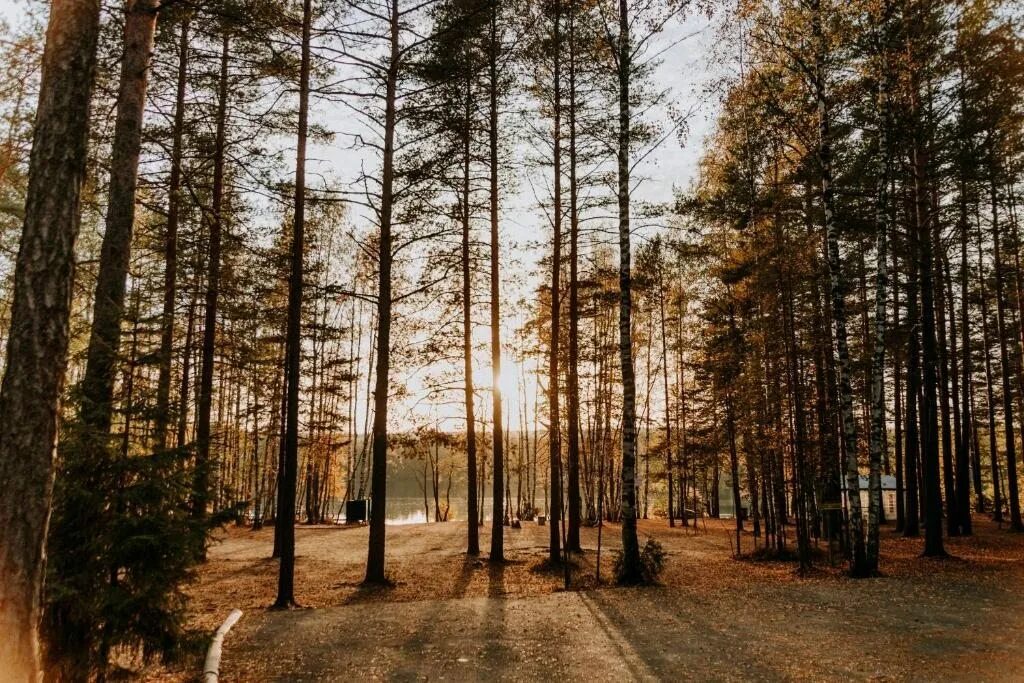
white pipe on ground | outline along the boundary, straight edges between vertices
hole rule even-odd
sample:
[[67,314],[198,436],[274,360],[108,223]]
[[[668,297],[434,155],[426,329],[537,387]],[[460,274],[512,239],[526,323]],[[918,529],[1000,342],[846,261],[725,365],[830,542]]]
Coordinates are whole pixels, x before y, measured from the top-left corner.
[[216,632],[207,652],[204,664],[204,670],[203,679],[204,683],[217,683],[219,675],[219,669],[222,651],[223,639],[227,633],[240,618],[244,612],[238,609],[234,609],[228,616]]

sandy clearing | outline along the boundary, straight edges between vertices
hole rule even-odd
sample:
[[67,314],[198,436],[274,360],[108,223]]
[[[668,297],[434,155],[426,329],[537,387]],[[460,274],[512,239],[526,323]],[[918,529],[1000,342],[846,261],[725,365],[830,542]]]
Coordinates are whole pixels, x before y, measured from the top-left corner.
[[[226,643],[222,669],[225,681],[350,680],[356,678],[407,680],[529,680],[559,678],[569,680],[1024,680],[1024,645],[1018,635],[1024,625],[1024,540],[980,519],[976,537],[948,541],[955,561],[920,560],[920,540],[901,538],[886,530],[883,541],[884,577],[865,581],[846,580],[839,569],[822,568],[807,578],[798,578],[788,563],[735,561],[729,557],[729,522],[710,522],[697,535],[686,529],[668,529],[662,519],[641,521],[641,532],[656,537],[671,554],[662,586],[634,589],[596,588],[593,579],[595,529],[583,530],[584,553],[575,582],[583,590],[561,591],[561,574],[536,569],[545,556],[548,528],[529,525],[506,533],[507,564],[495,566],[462,553],[466,526],[457,522],[388,528],[388,565],[395,587],[368,591],[360,587],[366,551],[366,528],[298,527],[297,598],[307,608],[286,612],[268,612],[276,584],[276,562],[268,559],[272,530],[227,529],[192,590],[195,623],[216,622],[233,605],[248,612]],[[610,525],[604,532],[606,550],[618,546],[618,529]],[[605,578],[610,564],[610,551],[601,560]],[[481,547],[488,548],[488,530],[481,529]]]

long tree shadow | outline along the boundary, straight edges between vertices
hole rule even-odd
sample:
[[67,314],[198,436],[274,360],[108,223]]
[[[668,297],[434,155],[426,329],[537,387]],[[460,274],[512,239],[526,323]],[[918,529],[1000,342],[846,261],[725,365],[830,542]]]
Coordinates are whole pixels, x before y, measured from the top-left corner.
[[483,609],[480,617],[483,621],[481,632],[483,646],[480,655],[480,666],[489,672],[501,671],[508,668],[517,657],[514,650],[507,641],[507,605],[505,583],[505,575],[510,563],[507,561],[488,563],[488,598],[483,604]]
[[[488,660],[486,644],[492,639],[489,634],[480,639],[474,620],[480,617],[480,606],[483,605],[485,628],[494,616],[488,614],[491,603],[505,601],[486,598],[465,599],[465,595],[476,574],[485,570],[488,574],[488,594],[500,592],[505,568],[501,563],[492,564],[481,558],[465,555],[451,595],[415,603],[423,607],[415,614],[415,625],[408,636],[395,646],[394,657],[385,676],[392,680],[420,680],[426,675],[441,675],[449,667],[458,667],[452,673],[458,678],[466,677],[467,668],[485,667]],[[482,643],[485,649],[477,656],[470,657],[472,649],[479,648]]]
[[733,672],[760,680],[775,680],[786,676],[773,668],[764,659],[752,655],[752,647],[761,638],[758,632],[736,622],[724,623],[713,618],[713,604],[684,604],[679,601],[689,599],[663,587],[654,586],[591,591],[581,594],[584,603],[598,625],[636,678],[669,677],[681,674],[681,667],[696,667],[688,673]]

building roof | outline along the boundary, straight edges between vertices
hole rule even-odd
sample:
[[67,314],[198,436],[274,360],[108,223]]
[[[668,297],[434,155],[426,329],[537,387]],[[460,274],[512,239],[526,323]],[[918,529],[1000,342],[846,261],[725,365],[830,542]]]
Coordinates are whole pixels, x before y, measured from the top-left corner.
[[[896,480],[895,476],[882,474],[880,478],[881,480],[881,489],[895,491],[896,489]],[[865,491],[869,489],[869,477],[865,475],[859,475],[859,489]],[[842,479],[842,488],[844,491],[847,489],[845,475]]]

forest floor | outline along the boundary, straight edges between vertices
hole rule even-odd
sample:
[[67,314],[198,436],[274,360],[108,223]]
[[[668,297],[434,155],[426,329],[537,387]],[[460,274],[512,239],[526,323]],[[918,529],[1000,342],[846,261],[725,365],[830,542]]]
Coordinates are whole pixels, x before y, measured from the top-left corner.
[[[882,530],[882,578],[852,581],[820,555],[811,576],[798,577],[793,563],[732,558],[731,521],[709,520],[699,528],[668,528],[665,520],[641,520],[640,533],[660,540],[669,554],[660,586],[620,589],[594,581],[596,529],[584,529],[572,591],[563,590],[563,573],[544,569],[549,528],[530,523],[519,529],[506,529],[506,562],[497,566],[464,555],[465,524],[456,522],[388,527],[388,573],[395,586],[370,590],[362,588],[368,529],[364,527],[297,527],[296,597],[303,609],[269,612],[276,590],[276,561],[268,559],[274,532],[230,528],[221,533],[190,591],[192,626],[212,631],[233,607],[246,613],[225,641],[222,681],[350,680],[355,678],[485,680],[571,679],[618,680],[692,679],[711,680],[1024,680],[1024,535],[1004,531],[979,516],[974,537],[946,541],[951,560],[921,559],[922,540],[901,538],[890,527]],[[609,581],[613,550],[619,546],[619,528],[605,526],[601,577]],[[489,547],[489,529],[481,528],[482,559]],[[753,550],[753,536],[743,537],[744,551]]]

